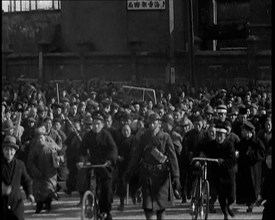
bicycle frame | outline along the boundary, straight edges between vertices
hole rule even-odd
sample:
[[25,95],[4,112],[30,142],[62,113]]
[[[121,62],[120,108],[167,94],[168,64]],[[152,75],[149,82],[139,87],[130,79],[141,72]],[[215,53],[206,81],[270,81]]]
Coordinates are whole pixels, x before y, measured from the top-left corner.
[[100,214],[98,208],[98,194],[97,189],[98,191],[97,184],[97,177],[95,173],[95,168],[102,168],[110,166],[110,162],[107,162],[103,164],[93,165],[91,163],[87,163],[80,168],[83,169],[91,169],[90,177],[90,181],[89,185],[90,185],[89,189],[85,192],[82,200],[81,211],[81,220],[86,220],[84,219],[93,220],[99,220],[97,219],[104,220],[106,217],[106,213]]
[[[191,162],[191,164],[194,162],[199,161],[202,166],[202,172],[195,180],[193,188],[191,204],[192,214],[191,212],[192,218],[192,219],[196,220],[199,216],[202,219],[207,220],[208,216],[209,200],[209,183],[207,178],[207,174],[208,162],[218,162],[218,160],[216,159],[210,158],[194,157]],[[204,207],[205,205],[205,209],[204,211]]]

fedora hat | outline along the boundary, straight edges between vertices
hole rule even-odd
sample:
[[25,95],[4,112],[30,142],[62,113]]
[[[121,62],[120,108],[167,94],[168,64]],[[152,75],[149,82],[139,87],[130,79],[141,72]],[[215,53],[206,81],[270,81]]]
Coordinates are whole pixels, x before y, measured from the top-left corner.
[[2,126],[2,130],[5,131],[9,130],[10,129],[15,128],[14,124],[13,124],[12,120],[7,120],[3,122]]
[[5,147],[11,147],[15,149],[16,150],[20,149],[19,148],[19,147],[16,143],[16,138],[14,136],[8,135],[6,136],[5,137],[2,145],[3,149]]

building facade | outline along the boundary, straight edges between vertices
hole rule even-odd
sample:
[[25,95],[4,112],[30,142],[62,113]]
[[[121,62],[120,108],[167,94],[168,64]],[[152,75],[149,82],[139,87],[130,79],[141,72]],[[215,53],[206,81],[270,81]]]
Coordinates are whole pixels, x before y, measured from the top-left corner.
[[40,10],[28,12],[2,12],[2,60],[2,69],[8,78],[17,78],[23,75],[27,78],[37,78],[45,80],[82,79],[87,81],[92,80],[119,81],[145,85],[184,84],[190,86],[206,86],[217,87],[243,83],[271,83],[271,0],[190,0],[186,1],[178,0],[108,0],[104,1],[94,0],[92,1],[61,1],[61,10]]

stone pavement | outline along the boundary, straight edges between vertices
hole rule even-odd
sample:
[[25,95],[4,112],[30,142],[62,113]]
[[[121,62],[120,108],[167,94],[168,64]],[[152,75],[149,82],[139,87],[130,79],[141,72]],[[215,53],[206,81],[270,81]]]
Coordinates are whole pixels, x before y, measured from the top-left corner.
[[[60,199],[57,201],[54,200],[52,204],[52,209],[49,213],[44,210],[39,214],[34,214],[35,210],[35,205],[31,205],[28,201],[25,201],[25,220],[39,220],[43,219],[48,220],[73,220],[80,219],[80,206],[77,206],[79,198],[77,193],[73,193],[72,196],[68,196],[62,192],[60,192]],[[124,220],[129,219],[138,220],[145,219],[143,212],[141,208],[141,204],[134,205],[130,199],[129,203],[125,207],[124,213],[116,209],[119,204],[119,198],[114,199],[112,215],[114,220]],[[182,204],[180,200],[177,200],[175,207],[167,209],[166,216],[167,220],[171,219],[171,220],[175,219],[180,220],[187,219],[191,219],[190,210],[190,203]],[[232,207],[236,214],[234,218],[230,218],[235,220],[244,219],[254,219],[261,220],[262,216],[263,206],[258,207],[254,207],[253,212],[251,213],[246,213],[246,206],[238,205],[233,205]],[[213,214],[209,214],[208,220],[217,219],[222,220],[223,216],[219,207],[219,203],[215,203],[215,208],[217,209],[217,213]]]

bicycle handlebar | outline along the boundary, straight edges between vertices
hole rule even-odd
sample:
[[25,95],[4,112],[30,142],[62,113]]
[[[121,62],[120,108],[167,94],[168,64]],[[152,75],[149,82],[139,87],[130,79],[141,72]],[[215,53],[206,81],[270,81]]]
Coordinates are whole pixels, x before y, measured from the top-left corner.
[[195,158],[192,158],[191,164],[195,161],[200,161],[213,162],[217,162],[218,164],[218,159],[212,158],[197,157],[193,157]]
[[101,168],[110,167],[111,166],[111,162],[108,161],[103,164],[92,164],[89,162],[87,162],[84,164],[83,165],[81,168],[81,169],[84,168]]

